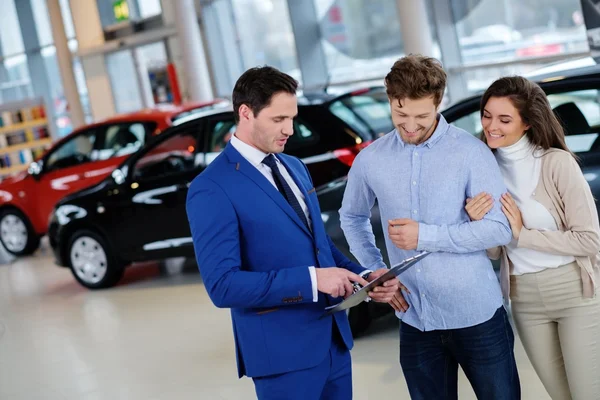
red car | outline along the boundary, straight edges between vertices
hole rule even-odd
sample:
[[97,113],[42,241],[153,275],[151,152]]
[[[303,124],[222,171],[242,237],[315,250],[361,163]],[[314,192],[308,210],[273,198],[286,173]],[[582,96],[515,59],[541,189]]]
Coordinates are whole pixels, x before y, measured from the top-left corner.
[[60,140],[29,166],[28,171],[5,179],[0,184],[0,240],[7,251],[16,256],[32,254],[38,247],[41,237],[46,234],[49,217],[56,203],[65,196],[100,182],[109,174],[130,154],[138,150],[147,140],[196,110],[219,106],[225,103],[219,99],[212,102],[188,104],[184,106],[165,106],[117,116],[79,129]]

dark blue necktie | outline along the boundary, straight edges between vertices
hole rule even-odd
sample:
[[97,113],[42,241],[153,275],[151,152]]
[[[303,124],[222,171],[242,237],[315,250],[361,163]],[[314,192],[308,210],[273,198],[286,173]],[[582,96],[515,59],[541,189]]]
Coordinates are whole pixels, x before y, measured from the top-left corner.
[[271,154],[264,159],[262,163],[268,166],[272,171],[275,182],[277,187],[279,191],[286,199],[295,212],[297,213],[299,217],[308,229],[308,223],[306,217],[298,200],[294,194],[291,188],[282,175],[277,165],[277,161],[274,155]]

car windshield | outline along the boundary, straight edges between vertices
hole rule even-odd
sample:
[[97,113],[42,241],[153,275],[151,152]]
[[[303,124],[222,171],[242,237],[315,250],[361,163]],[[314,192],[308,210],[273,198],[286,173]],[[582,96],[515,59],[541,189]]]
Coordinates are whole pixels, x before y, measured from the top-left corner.
[[393,126],[388,98],[384,88],[378,88],[355,91],[332,102],[329,107],[331,112],[350,126],[362,135],[375,139],[393,130]]

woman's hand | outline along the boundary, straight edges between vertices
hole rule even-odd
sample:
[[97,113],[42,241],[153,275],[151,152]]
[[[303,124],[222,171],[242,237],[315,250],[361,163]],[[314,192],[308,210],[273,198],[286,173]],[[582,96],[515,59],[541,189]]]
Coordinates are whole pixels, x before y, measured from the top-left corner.
[[482,219],[493,207],[494,201],[492,196],[486,193],[482,192],[473,198],[467,198],[467,203],[465,208],[469,216],[472,221],[477,221]]
[[514,239],[518,240],[523,227],[522,216],[520,211],[510,193],[504,193],[501,198],[502,210],[506,216],[510,224]]

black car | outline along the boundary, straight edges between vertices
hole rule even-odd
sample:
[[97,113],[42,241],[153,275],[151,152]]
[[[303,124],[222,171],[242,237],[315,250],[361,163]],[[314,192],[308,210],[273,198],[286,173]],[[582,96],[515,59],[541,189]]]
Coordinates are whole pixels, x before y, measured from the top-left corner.
[[[49,239],[59,265],[71,268],[76,279],[83,285],[90,288],[103,288],[116,284],[123,272],[123,267],[133,262],[160,259],[176,256],[193,256],[193,248],[185,210],[187,190],[191,181],[220,154],[235,131],[233,112],[229,110],[202,110],[179,119],[174,127],[168,129],[130,157],[106,179],[99,183],[64,199],[55,207],[49,226]],[[286,153],[299,157],[306,163],[321,198],[324,211],[337,210],[347,173],[357,153],[380,135],[391,130],[392,126],[385,90],[380,87],[361,90],[335,97],[322,95],[310,98],[304,96],[300,98],[297,118],[294,123],[295,134],[287,141]]]
[[[230,113],[217,113],[189,121],[164,133],[156,140],[132,156],[104,182],[62,200],[56,208],[49,226],[49,237],[59,265],[70,267],[79,283],[91,288],[106,287],[117,283],[125,265],[131,262],[179,256],[194,256],[185,209],[187,185],[218,153],[225,144],[224,137],[234,125]],[[345,186],[346,173],[359,147],[392,128],[387,101],[383,88],[364,92],[300,107],[296,134],[288,142],[286,152],[298,156],[306,162],[313,177],[320,185],[317,189],[326,229],[340,250],[352,258],[339,223],[338,211]],[[596,197],[600,195],[600,66],[560,73],[543,78],[540,82],[565,127],[568,145],[580,157],[585,175]],[[473,96],[444,111],[446,120],[475,134],[480,134],[479,96]],[[372,317],[392,310],[370,302],[354,308],[349,316],[354,333],[365,331]],[[372,213],[372,223],[378,246],[387,262],[383,232],[376,206]],[[335,136],[338,147],[330,142],[314,146],[315,140]],[[339,107],[336,114],[339,118],[332,117],[333,107]],[[312,113],[320,119],[310,119]],[[336,125],[342,130],[333,132]],[[340,132],[346,132],[349,139]]]

